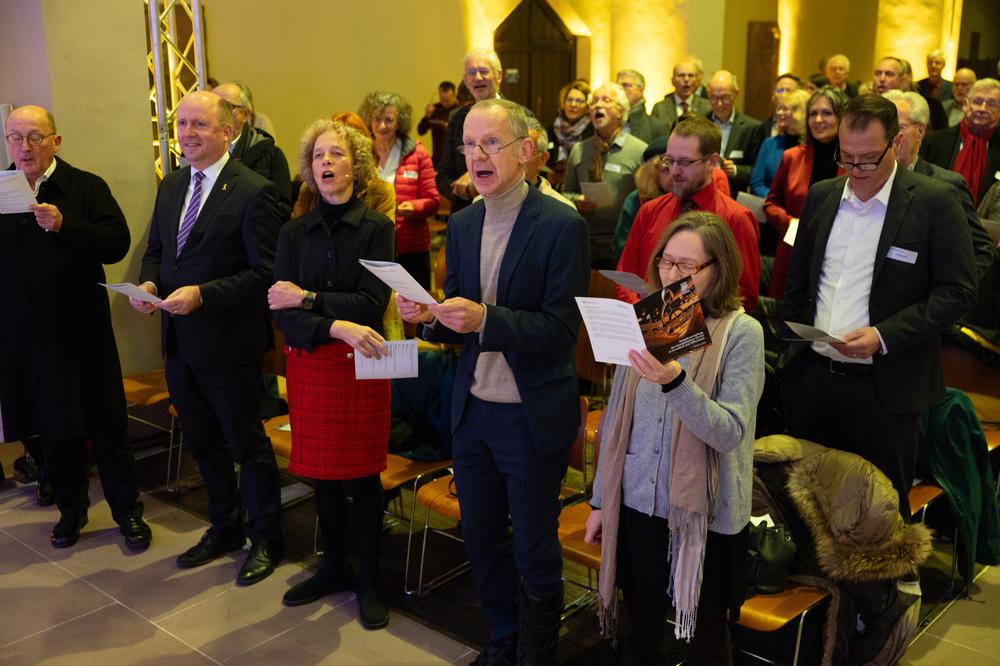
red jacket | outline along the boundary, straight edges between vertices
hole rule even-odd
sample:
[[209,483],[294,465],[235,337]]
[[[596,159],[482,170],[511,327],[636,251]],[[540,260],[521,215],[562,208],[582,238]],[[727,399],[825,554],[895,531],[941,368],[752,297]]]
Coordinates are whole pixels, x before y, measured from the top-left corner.
[[[784,152],[764,205],[764,209],[768,222],[778,233],[779,242],[777,247],[770,281],[769,296],[776,298],[783,298],[788,268],[793,247],[782,241],[792,219],[799,219],[810,185],[815,150],[810,142],[789,149]],[[843,171],[838,169],[838,175],[842,175]]]
[[[758,222],[749,210],[715,188],[712,182],[691,197],[700,210],[713,213],[723,219],[732,230],[743,261],[743,270],[739,279],[740,296],[746,311],[751,312],[756,308],[759,292],[760,269],[759,238]],[[680,213],[680,203],[674,195],[668,193],[641,206],[637,214],[617,267],[619,271],[631,272],[646,279],[650,259],[665,229]],[[639,298],[634,292],[616,286],[617,298],[634,304]]]
[[[440,197],[435,182],[435,172],[430,155],[421,143],[408,137],[403,141],[402,156],[395,176],[396,214],[396,255],[417,254],[430,251],[430,237],[428,221],[439,209]],[[414,210],[409,216],[404,216],[399,213],[399,205],[405,202],[413,202]]]

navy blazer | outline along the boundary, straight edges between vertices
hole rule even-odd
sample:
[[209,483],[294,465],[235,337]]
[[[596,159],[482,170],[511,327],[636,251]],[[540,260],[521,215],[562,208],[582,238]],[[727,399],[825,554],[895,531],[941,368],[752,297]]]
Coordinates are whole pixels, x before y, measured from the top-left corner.
[[[575,347],[581,319],[574,297],[587,295],[590,262],[588,228],[582,216],[565,205],[530,188],[516,220],[500,266],[496,305],[488,305],[482,341],[478,333],[458,334],[440,324],[421,327],[421,336],[428,341],[461,344],[452,405],[452,432],[460,425],[473,379],[478,352],[502,352],[511,369],[522,401],[529,431],[539,455],[569,447],[575,439],[579,425],[579,395],[575,364]],[[450,217],[447,233],[445,295],[481,302],[480,253],[485,211],[485,201],[480,200]]]
[[[969,228],[956,188],[900,167],[896,173],[876,253],[869,303],[869,320],[882,336],[888,354],[875,353],[873,373],[879,398],[890,414],[916,414],[941,400],[944,388],[941,355],[941,332],[962,317],[975,302],[977,277]],[[817,292],[828,240],[848,177],[844,176],[814,183],[805,200],[788,273],[781,318],[811,325],[815,320]],[[807,348],[807,343],[793,343],[784,352],[781,364],[783,368]],[[892,246],[915,253],[914,264],[887,258]]]
[[278,230],[286,216],[275,185],[238,161],[230,159],[222,169],[196,220],[180,256],[176,256],[177,233],[191,172],[190,166],[168,174],[160,184],[150,225],[148,245],[142,260],[140,283],[149,281],[155,284],[159,295],[164,298],[181,286],[200,285],[203,305],[189,315],[179,316],[162,315],[161,338],[164,353],[176,350],[192,367],[226,367],[261,362],[269,344],[270,328],[266,299],[267,290],[273,282],[273,263]]

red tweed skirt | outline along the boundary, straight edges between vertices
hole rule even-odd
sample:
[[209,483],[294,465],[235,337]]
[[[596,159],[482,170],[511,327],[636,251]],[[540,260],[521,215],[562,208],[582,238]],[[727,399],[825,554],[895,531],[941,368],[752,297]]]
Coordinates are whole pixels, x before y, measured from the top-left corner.
[[313,352],[286,347],[286,371],[292,445],[289,472],[303,477],[327,480],[353,479],[378,474],[386,468],[387,450],[390,427],[390,380],[355,380],[353,349],[346,343],[335,341],[318,346]]

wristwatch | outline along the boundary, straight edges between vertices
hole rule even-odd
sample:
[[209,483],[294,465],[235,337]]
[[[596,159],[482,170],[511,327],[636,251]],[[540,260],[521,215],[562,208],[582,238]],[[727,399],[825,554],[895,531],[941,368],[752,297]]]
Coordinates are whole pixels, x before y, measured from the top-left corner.
[[311,310],[315,302],[316,294],[315,292],[304,290],[304,295],[303,295],[300,307],[307,310]]

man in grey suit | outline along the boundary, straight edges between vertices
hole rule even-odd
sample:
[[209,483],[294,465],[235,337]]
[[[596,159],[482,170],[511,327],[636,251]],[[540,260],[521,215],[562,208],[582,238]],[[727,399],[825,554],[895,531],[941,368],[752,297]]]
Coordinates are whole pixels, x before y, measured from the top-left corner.
[[711,111],[711,106],[707,99],[695,93],[701,86],[701,79],[703,75],[703,66],[701,60],[691,55],[674,65],[672,79],[675,90],[654,105],[651,116],[664,123],[669,132],[680,117],[688,113],[702,117]]
[[893,143],[899,130],[896,106],[878,95],[861,95],[845,104],[840,122],[838,164],[847,175],[815,183],[806,197],[793,250],[782,311],[783,320],[812,325],[840,338],[842,342],[793,342],[783,351],[780,361],[783,399],[789,434],[860,455],[878,467],[892,482],[899,495],[899,512],[909,517],[908,492],[914,478],[921,414],[944,396],[940,333],[971,308],[976,296],[976,271],[968,226],[956,188],[898,166]]
[[726,70],[719,70],[714,73],[709,82],[709,100],[712,110],[706,117],[721,129],[722,140],[719,166],[727,173],[731,195],[735,198],[738,192],[747,190],[760,146],[760,137],[758,133],[759,121],[736,110],[735,103],[740,91],[737,79],[732,73]]
[[630,134],[648,144],[656,137],[667,135],[669,129],[663,120],[651,117],[646,110],[646,101],[644,97],[645,79],[641,73],[633,69],[622,69],[616,75],[616,82],[624,89],[629,101],[630,107],[628,115],[628,120],[623,127],[622,131]]

